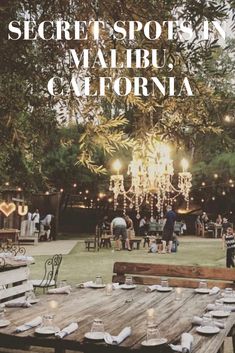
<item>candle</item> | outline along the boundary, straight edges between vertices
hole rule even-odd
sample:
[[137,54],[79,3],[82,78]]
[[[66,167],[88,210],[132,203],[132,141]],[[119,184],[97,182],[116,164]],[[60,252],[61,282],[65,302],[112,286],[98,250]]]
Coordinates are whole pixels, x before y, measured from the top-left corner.
[[112,296],[112,292],[113,288],[111,283],[108,283],[106,286],[106,295],[110,296],[111,294]]
[[188,167],[189,165],[187,160],[186,159],[182,159],[181,163],[183,172],[187,172]]
[[147,321],[148,323],[153,322],[155,322],[155,313],[156,315],[155,310],[154,308],[151,308],[147,310]]
[[178,287],[175,289],[175,300],[181,300],[182,298],[182,288]]

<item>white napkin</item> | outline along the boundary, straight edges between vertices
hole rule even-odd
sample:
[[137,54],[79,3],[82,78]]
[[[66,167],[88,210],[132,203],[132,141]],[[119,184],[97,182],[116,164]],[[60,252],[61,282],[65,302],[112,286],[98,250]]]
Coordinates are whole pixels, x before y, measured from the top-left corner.
[[63,329],[60,331],[55,333],[55,336],[61,338],[63,338],[68,335],[72,333],[76,330],[78,329],[78,324],[75,322],[67,326]]
[[22,325],[17,327],[16,330],[16,332],[22,332],[28,330],[37,326],[41,324],[42,322],[42,318],[43,317],[39,316],[34,319]]
[[14,258],[14,260],[19,261],[23,261],[31,263],[34,262],[34,258],[31,256],[20,255],[16,255]]
[[153,285],[149,286],[145,288],[145,292],[149,293],[155,291],[159,288],[161,288],[161,286],[159,285]]
[[183,333],[181,336],[181,343],[180,345],[176,345],[170,344],[170,346],[173,350],[178,352],[182,352],[183,348],[185,348],[189,351],[187,352],[191,352],[193,341],[193,336],[191,334],[187,333]]
[[235,312],[235,306],[225,306],[227,305],[222,306],[222,307],[215,304],[208,304],[206,308],[209,311],[215,310],[219,310],[228,311]]
[[76,287],[81,288],[88,288],[92,286],[94,284],[93,281],[86,281],[88,282],[81,283],[76,285]]
[[[194,316],[192,322],[192,323],[197,325],[201,325],[201,324],[203,320],[203,319],[197,316]],[[214,321],[214,325],[218,327],[219,328],[223,329],[225,327],[224,323],[218,321]]]
[[68,286],[61,287],[52,289],[50,289],[46,292],[49,294],[70,294],[71,292],[71,286],[68,285]]
[[112,286],[114,290],[121,288],[121,285],[118,283],[112,283]]
[[209,295],[214,295],[220,292],[220,288],[215,286],[214,287],[210,289]]
[[117,345],[124,341],[127,337],[131,335],[131,327],[125,327],[119,334],[118,336],[112,336],[108,333],[105,333],[104,335],[104,339],[107,344],[117,344]]
[[13,308],[16,307],[22,307],[27,308],[32,306],[29,302],[25,301],[15,301],[13,302],[9,302],[5,304],[5,307]]

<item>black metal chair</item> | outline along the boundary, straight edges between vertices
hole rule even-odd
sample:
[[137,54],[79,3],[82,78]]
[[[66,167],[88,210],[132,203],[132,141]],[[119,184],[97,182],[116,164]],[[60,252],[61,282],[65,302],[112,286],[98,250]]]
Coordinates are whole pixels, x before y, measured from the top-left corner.
[[0,253],[10,253],[14,256],[19,255],[25,255],[26,251],[27,250],[23,247],[19,246],[15,244],[7,243],[3,244],[1,244],[0,249]]
[[32,280],[31,282],[35,290],[37,289],[35,288],[42,288],[43,292],[50,287],[57,287],[57,279],[59,270],[62,260],[62,256],[61,254],[57,254],[52,257],[53,258],[48,258],[45,263],[44,267],[45,267],[44,275],[42,279],[36,280]]

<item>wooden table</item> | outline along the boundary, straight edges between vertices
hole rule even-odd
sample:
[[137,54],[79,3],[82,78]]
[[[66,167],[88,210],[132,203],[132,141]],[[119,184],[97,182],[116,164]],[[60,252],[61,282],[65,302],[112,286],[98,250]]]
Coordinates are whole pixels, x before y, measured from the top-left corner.
[[0,229],[0,241],[7,241],[7,239],[11,239],[14,243],[18,241],[18,237],[20,232],[20,230],[16,229]]
[[[203,336],[197,333],[195,328],[191,323],[194,315],[202,315],[208,303],[213,303],[219,295],[212,296],[196,294],[193,289],[184,289],[182,301],[174,301],[174,292],[166,293],[153,292],[145,293],[143,285],[129,292],[120,289],[114,290],[111,296],[107,296],[104,289],[76,289],[69,295],[48,295],[42,296],[40,302],[29,308],[7,309],[6,318],[11,321],[11,325],[0,329],[0,345],[10,344],[19,347],[32,345],[37,346],[54,347],[56,352],[64,352],[68,349],[86,352],[114,352],[118,353],[122,352],[141,351],[141,342],[145,339],[146,325],[146,310],[152,307],[156,309],[157,321],[162,336],[172,343],[179,343],[180,337],[183,332],[190,332],[194,338],[192,353],[217,353],[223,344],[225,338],[233,327],[235,320],[235,313],[225,320],[227,326],[219,334],[210,336]],[[78,322],[79,330],[61,340],[53,337],[41,337],[34,335],[34,328],[19,334],[14,333],[15,327],[48,312],[48,303],[51,299],[59,301],[59,307],[55,317],[55,323],[62,329],[73,321]],[[102,319],[105,326],[105,330],[111,334],[116,335],[126,326],[131,326],[133,334],[118,346],[107,345],[103,342],[97,343],[87,342],[84,338],[84,334],[90,330],[93,319],[98,317]],[[168,345],[165,351],[171,351]],[[154,347],[155,352],[160,350]],[[160,352],[164,351],[161,347]]]

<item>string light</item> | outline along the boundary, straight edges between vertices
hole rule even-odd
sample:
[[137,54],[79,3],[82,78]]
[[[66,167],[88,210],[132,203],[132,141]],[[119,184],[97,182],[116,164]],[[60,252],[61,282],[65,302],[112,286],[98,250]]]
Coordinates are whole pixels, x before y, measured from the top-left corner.
[[190,200],[193,201],[194,199],[194,197],[191,197]]
[[229,179],[229,183],[232,184],[233,182],[233,180],[231,179]]
[[19,187],[18,186],[17,191],[21,191],[23,190]]
[[9,186],[9,182],[5,182],[5,186]]
[[203,199],[201,199],[202,204],[205,200]]
[[89,192],[89,190],[86,190],[85,193],[88,194]]
[[203,183],[200,185],[205,186],[206,185],[205,182],[201,182]]
[[226,193],[224,190],[222,193],[223,196],[227,194]]
[[216,179],[218,178],[218,174],[215,173],[214,176],[215,180]]
[[74,182],[73,187],[76,188],[77,186],[76,182],[75,184]]
[[61,187],[60,192],[63,193],[64,189],[62,188]]
[[215,199],[214,195],[212,198],[213,202]]
[[49,195],[49,192],[47,191],[44,193],[47,195]]

